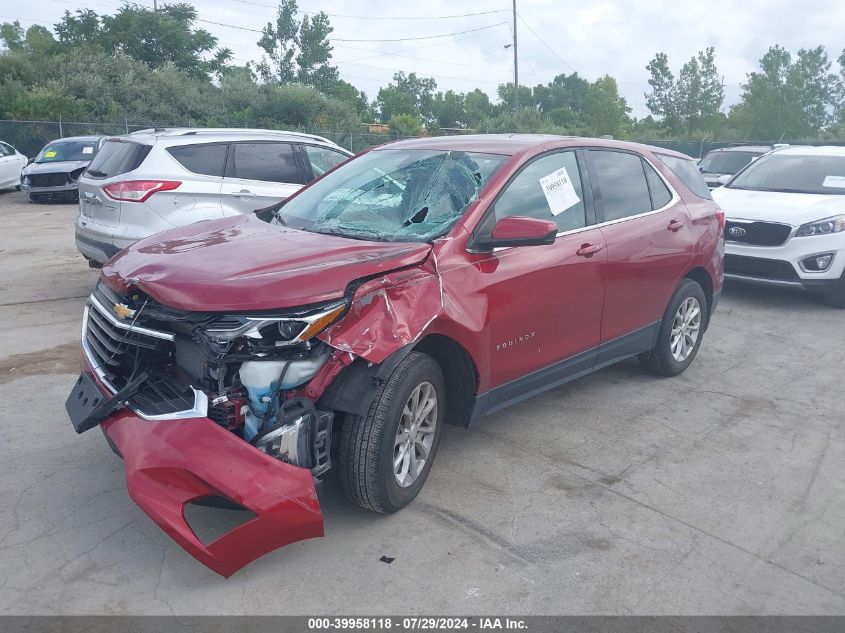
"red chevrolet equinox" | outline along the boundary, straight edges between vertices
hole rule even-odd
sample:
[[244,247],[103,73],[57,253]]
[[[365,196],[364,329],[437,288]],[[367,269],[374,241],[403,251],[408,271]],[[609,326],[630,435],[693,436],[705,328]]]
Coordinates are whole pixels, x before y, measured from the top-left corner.
[[[531,135],[485,135],[407,140],[372,149],[335,168],[282,204],[248,215],[205,221],[152,236],[119,253],[106,266],[83,314],[83,370],[65,405],[77,433],[100,425],[112,449],[124,459],[128,492],[136,503],[190,554],[225,577],[277,546],[324,534],[315,483],[332,466],[350,500],[375,512],[395,512],[415,499],[430,472],[445,423],[471,427],[508,406],[634,355],[658,376],[680,375],[696,357],[723,285],[724,220],[692,160],[669,150],[616,141]],[[187,518],[189,506],[215,503],[244,509],[242,524],[213,540],[201,539]]]

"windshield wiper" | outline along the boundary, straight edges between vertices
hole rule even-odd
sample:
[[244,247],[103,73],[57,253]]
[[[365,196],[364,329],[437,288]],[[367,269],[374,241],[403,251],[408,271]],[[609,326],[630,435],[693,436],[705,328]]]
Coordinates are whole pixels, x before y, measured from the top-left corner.
[[86,174],[94,177],[98,177],[102,178],[109,177],[107,176],[109,175],[104,172],[97,170],[92,170],[90,169],[86,171]]
[[319,228],[311,227],[309,231],[322,234],[333,235],[354,239],[376,241],[387,241],[383,234],[377,231],[368,229],[345,227],[323,227]]

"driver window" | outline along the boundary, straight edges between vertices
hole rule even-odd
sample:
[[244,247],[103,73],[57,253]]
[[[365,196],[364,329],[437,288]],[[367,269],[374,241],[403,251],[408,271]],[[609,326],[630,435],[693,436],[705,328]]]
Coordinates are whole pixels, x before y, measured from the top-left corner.
[[554,221],[561,232],[586,227],[586,219],[582,184],[575,151],[564,151],[544,156],[536,160],[523,169],[507,187],[497,201],[494,209],[497,220],[511,216],[521,216]]

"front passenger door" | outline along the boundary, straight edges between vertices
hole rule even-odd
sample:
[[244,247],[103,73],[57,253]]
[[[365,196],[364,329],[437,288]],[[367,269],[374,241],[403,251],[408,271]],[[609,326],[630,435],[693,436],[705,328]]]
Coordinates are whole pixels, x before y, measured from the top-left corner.
[[292,143],[273,141],[230,142],[226,170],[221,189],[221,198],[224,214],[247,213],[270,206],[286,199],[299,190],[305,181]]
[[[541,155],[530,162],[508,183],[492,205],[493,218],[486,218],[482,224],[486,227],[507,216],[524,216],[554,221],[560,229],[552,245],[502,248],[479,256],[475,264],[481,274],[478,279],[490,307],[490,387],[505,386],[497,395],[497,401],[506,402],[591,369],[599,342],[604,288],[602,265],[605,259],[601,231],[593,226],[594,218],[589,187],[584,185],[582,164],[575,149]],[[569,195],[561,205],[549,197],[541,182],[561,184],[564,173],[574,188],[575,197]]]

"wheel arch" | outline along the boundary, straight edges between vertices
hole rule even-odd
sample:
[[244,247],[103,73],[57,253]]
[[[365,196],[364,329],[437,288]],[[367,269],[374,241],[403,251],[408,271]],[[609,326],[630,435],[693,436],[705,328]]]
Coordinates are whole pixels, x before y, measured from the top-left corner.
[[459,343],[452,338],[442,334],[430,334],[414,345],[414,350],[430,355],[440,366],[446,385],[446,423],[467,428],[472,416],[478,382],[478,370],[468,351]]
[[700,285],[704,292],[707,303],[707,317],[706,326],[709,326],[710,321],[714,307],[714,287],[712,278],[705,268],[699,266],[691,269],[685,274],[683,279],[689,279],[694,281]]

